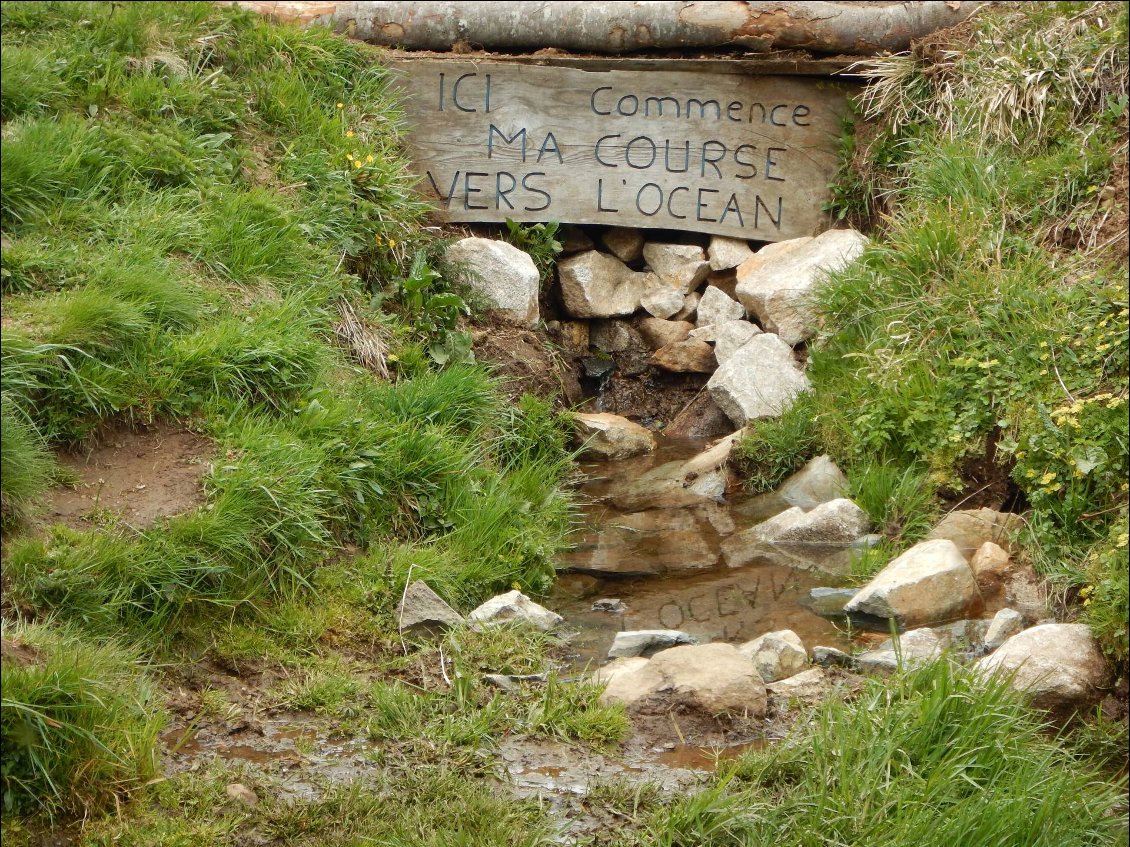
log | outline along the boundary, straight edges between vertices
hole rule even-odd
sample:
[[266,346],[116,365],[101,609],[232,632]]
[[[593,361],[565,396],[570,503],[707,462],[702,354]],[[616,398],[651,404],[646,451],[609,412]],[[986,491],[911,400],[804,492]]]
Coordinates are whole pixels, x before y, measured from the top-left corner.
[[381,46],[442,52],[463,48],[521,52],[550,48],[582,53],[620,54],[646,50],[737,48],[754,52],[799,49],[822,53],[865,55],[906,50],[913,40],[964,21],[983,4],[978,2],[671,2],[479,2],[472,0],[435,0],[431,2],[240,2],[241,6],[286,20],[325,24],[351,36]]

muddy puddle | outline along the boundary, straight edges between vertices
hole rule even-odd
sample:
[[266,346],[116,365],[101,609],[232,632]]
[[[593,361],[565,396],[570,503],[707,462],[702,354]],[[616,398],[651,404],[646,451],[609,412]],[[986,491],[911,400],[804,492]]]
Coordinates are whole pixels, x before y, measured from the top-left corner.
[[[714,641],[741,643],[773,630],[792,629],[809,646],[822,645],[848,649],[851,640],[835,622],[814,613],[806,604],[811,588],[839,585],[843,580],[822,561],[808,560],[792,551],[777,556],[756,558],[742,567],[727,567],[721,550],[725,539],[784,510],[788,505],[772,495],[752,497],[738,491],[685,505],[665,494],[656,497],[639,488],[640,479],[664,479],[663,469],[696,456],[707,446],[702,440],[681,439],[662,442],[654,454],[621,461],[583,464],[584,528],[574,548],[561,559],[563,570],[549,604],[579,632],[571,641],[578,666],[602,664],[616,633],[625,629],[683,629],[701,642]],[[652,503],[658,507],[636,510],[619,508],[621,504]]]

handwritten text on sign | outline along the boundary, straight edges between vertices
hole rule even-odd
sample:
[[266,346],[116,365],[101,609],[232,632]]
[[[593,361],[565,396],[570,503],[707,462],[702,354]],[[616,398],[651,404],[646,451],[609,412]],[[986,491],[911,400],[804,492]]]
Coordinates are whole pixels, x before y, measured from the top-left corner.
[[836,166],[836,143],[847,108],[846,94],[837,84],[820,79],[690,71],[598,71],[489,62],[412,59],[392,63],[405,99],[410,148],[425,191],[450,221],[557,221],[690,230],[770,241],[813,234],[825,219],[821,209]]

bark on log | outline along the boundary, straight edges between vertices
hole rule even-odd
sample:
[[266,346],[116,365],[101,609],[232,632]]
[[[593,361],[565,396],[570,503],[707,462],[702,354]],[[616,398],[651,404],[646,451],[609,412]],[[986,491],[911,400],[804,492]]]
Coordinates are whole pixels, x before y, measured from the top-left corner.
[[912,40],[964,21],[982,4],[978,2],[737,2],[506,2],[447,1],[424,2],[359,2],[323,3],[243,2],[239,5],[286,19],[327,24],[352,36],[378,45],[443,52],[461,44],[493,51],[525,52],[550,47],[574,52],[618,54],[651,49],[707,49],[734,47],[755,51],[793,49],[861,55],[907,50]]

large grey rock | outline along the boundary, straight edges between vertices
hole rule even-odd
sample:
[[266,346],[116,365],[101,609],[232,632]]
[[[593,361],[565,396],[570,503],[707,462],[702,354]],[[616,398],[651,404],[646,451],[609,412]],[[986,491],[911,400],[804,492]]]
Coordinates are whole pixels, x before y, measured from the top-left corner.
[[716,271],[726,270],[737,267],[754,255],[747,242],[743,240],[721,236],[712,236],[707,250],[707,254],[711,270]]
[[738,268],[736,292],[737,298],[767,331],[777,333],[790,346],[810,338],[815,332],[815,320],[811,308],[811,298],[817,287],[822,284],[828,273],[840,270],[862,253],[867,243],[867,238],[854,230],[830,230],[813,239],[798,239],[796,245],[782,242],[767,253],[765,248]]
[[899,669],[900,661],[903,668],[910,668],[929,663],[940,658],[947,644],[947,639],[933,630],[926,628],[919,628],[900,635],[897,651],[893,642],[889,639],[877,648],[860,654],[855,657],[855,665],[859,670],[892,672]]
[[985,673],[1001,673],[1011,675],[1012,686],[1030,693],[1034,706],[1058,712],[1065,712],[1086,707],[1099,699],[1110,679],[1110,671],[1088,626],[1081,624],[1059,624],[1053,623],[1033,627],[1010,638],[995,652],[977,662],[977,669]]
[[1025,622],[1024,616],[1012,608],[1005,608],[998,611],[989,624],[984,637],[984,646],[989,651],[996,650],[1010,638],[1024,630]]
[[506,242],[481,238],[467,238],[454,243],[446,252],[447,261],[465,267],[468,272],[466,282],[473,291],[484,300],[489,310],[498,318],[504,322],[528,328],[534,327],[539,319],[538,299],[540,276],[531,256]]
[[696,329],[690,333],[690,337],[700,340],[713,343],[715,358],[720,365],[733,356],[737,351],[756,335],[760,334],[761,330],[755,325],[742,319],[733,319],[719,322]]
[[900,626],[907,627],[949,620],[963,616],[980,603],[980,596],[971,569],[958,548],[946,538],[919,543],[896,558],[874,577],[845,607],[845,613],[879,619],[895,618]]
[[441,598],[424,581],[414,581],[407,586],[398,609],[398,625],[401,632],[424,633],[433,633],[465,623],[464,618]]
[[993,542],[1005,550],[1010,550],[1011,535],[1024,525],[1020,515],[999,512],[988,508],[951,511],[927,535],[927,539],[950,539],[968,559],[986,542]]
[[642,294],[655,284],[655,275],[633,271],[617,258],[595,251],[587,251],[558,262],[558,274],[564,306],[572,316],[582,318],[596,318],[629,315],[637,310]]
[[834,462],[826,454],[810,460],[802,469],[791,476],[778,488],[777,493],[788,505],[811,509],[823,503],[846,496],[848,489],[848,480]]
[[777,336],[769,333],[763,333],[753,337],[718,367],[707,384],[708,391],[717,404],[737,426],[742,427],[751,420],[779,416],[791,406],[797,396],[811,388],[807,377],[797,368],[792,349]]
[[760,676],[765,683],[771,683],[798,674],[808,666],[808,656],[803,643],[799,636],[791,630],[781,630],[762,635],[737,647],[739,651],[753,662]]
[[648,347],[653,351],[669,344],[686,340],[695,326],[691,322],[676,320],[664,320],[652,317],[644,317],[637,322],[637,327]]
[[614,637],[613,643],[608,653],[609,658],[621,658],[651,655],[659,651],[676,646],[696,643],[696,639],[688,633],[678,630],[632,630],[618,632]]
[[683,308],[685,296],[680,290],[661,282],[646,291],[640,298],[640,307],[653,317],[663,319],[669,318],[677,313]]
[[601,697],[601,703],[622,703],[635,712],[664,714],[676,710],[685,710],[709,716],[762,716],[767,708],[766,689],[752,662],[731,645],[719,643],[678,646],[660,652],[649,660],[629,659],[616,660],[625,663],[601,673],[598,678],[609,682]]
[[651,242],[643,247],[643,256],[649,268],[664,282],[680,290],[685,294],[694,290],[710,271],[710,267],[701,248],[697,246]]
[[745,310],[741,303],[731,298],[717,287],[707,286],[700,299],[697,308],[696,326],[702,327],[723,322],[742,319],[745,315]]
[[606,248],[618,259],[626,263],[635,262],[641,258],[644,244],[644,236],[640,230],[632,228],[612,227],[602,233],[600,239]]
[[713,373],[716,367],[716,361],[713,348],[705,342],[689,338],[685,340],[667,344],[655,351],[649,359],[649,363],[666,371],[677,373]]
[[468,621],[477,628],[514,622],[523,623],[544,631],[552,629],[563,621],[562,617],[536,603],[517,589],[495,596],[478,607],[469,614]]
[[830,571],[843,570],[836,559],[852,542],[868,530],[868,518],[861,508],[846,498],[839,498],[806,511],[798,507],[793,507],[726,539],[721,547],[724,560],[728,567],[740,567],[762,559],[782,561],[798,568],[818,567]]
[[652,433],[644,427],[621,416],[608,413],[573,413],[573,420],[586,455],[605,460],[623,459],[650,452],[656,448],[656,442]]

